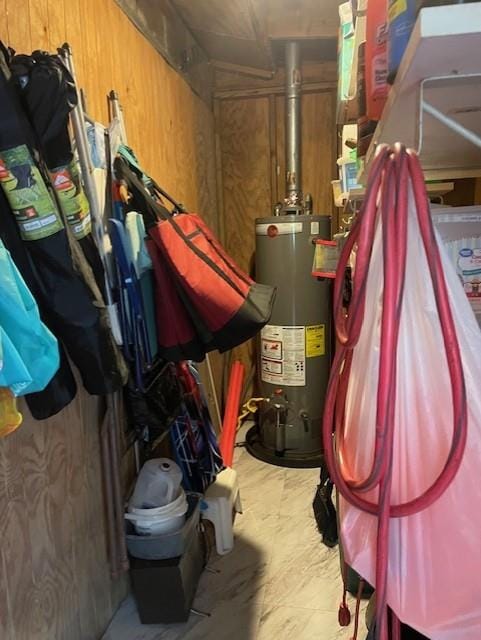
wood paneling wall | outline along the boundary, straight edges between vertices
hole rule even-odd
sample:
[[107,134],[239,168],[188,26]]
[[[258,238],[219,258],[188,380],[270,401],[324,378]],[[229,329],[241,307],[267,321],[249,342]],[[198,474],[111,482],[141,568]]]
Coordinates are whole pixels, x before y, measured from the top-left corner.
[[[103,405],[101,399],[90,397],[80,388],[76,400],[56,418],[36,423],[22,404],[24,423],[15,433],[0,441],[0,640],[95,640],[100,637],[126,590],[126,580],[111,581],[107,562],[98,432]],[[38,48],[53,51],[67,40],[72,46],[80,85],[85,88],[90,115],[105,123],[107,119],[106,93],[115,88],[123,104],[129,141],[146,169],[173,195],[188,207],[197,210],[216,227],[216,183],[213,118],[212,111],[164,61],[112,0],[0,0],[0,38],[19,52],[29,52]]]
[[[255,247],[255,233],[254,222],[257,217],[272,215],[272,207],[275,202],[282,201],[285,196],[284,117],[284,95],[278,95],[278,86],[266,81],[264,87],[259,79],[251,84],[264,94],[272,84],[275,93],[254,97],[248,84],[235,88],[236,98],[225,97],[216,101],[217,131],[220,143],[223,226],[225,230],[225,247],[243,269],[249,271],[252,266]],[[330,216],[333,212],[331,181],[335,175],[336,143],[335,108],[335,94],[333,90],[305,93],[302,99],[302,182],[304,193],[309,192],[313,195],[315,213]],[[235,349],[233,357],[239,357],[249,369],[254,362],[254,341]],[[311,79],[322,82],[326,80],[324,73]],[[222,77],[222,87],[229,86],[229,81]],[[244,90],[249,97],[241,97]],[[328,80],[332,79],[329,66]]]
[[192,92],[188,86],[143,37],[113,0],[0,0],[0,38],[21,54],[38,48],[54,51],[66,41],[72,46],[79,84],[84,88],[90,115],[105,124],[108,119],[106,96],[111,89],[117,90],[123,107],[129,143],[135,150],[146,170],[168,191],[189,208],[195,209],[215,223],[216,195],[212,109]]
[[[271,164],[269,102],[268,98],[220,101],[220,105],[218,126],[220,135],[224,222],[224,241],[227,251],[244,270],[248,272],[252,269],[252,261],[255,245],[254,218],[269,214],[271,203]],[[252,340],[233,350],[232,357],[241,359],[249,372],[254,356],[254,342]]]
[[[335,101],[333,91],[306,94],[302,98],[302,184],[304,193],[311,193],[314,205],[314,212],[321,215],[331,215],[333,211],[333,204],[331,182],[335,176],[336,144]],[[277,96],[276,101],[277,163],[278,169],[277,200],[282,201],[285,196],[285,109],[284,96]]]
[[19,404],[25,421],[18,430],[0,442],[0,557],[1,561],[0,584],[0,637],[4,640],[94,640],[99,637],[126,591],[126,579],[112,581],[108,564],[104,528],[104,508],[98,434],[98,427],[103,409],[102,399],[89,396],[82,390],[78,394],[76,400],[57,416],[44,422],[36,422],[29,415],[24,403]]

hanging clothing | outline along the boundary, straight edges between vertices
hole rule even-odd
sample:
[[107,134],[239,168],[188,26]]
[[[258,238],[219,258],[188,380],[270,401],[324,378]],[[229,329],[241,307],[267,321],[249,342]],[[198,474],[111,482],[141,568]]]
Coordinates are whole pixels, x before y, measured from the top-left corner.
[[35,51],[30,55],[15,55],[7,61],[15,81],[21,92],[22,102],[36,135],[46,163],[49,168],[69,164],[73,158],[68,126],[70,112],[77,104],[77,93],[74,81],[59,55],[53,55],[40,51]]
[[60,360],[57,340],[41,320],[37,305],[3,243],[0,240],[0,387],[8,387],[15,396],[43,390],[58,370]]
[[[0,188],[0,238],[10,253],[14,262],[38,304],[42,321],[52,330],[52,318],[49,304],[44,299],[41,293],[42,289],[38,273],[26,248],[26,244],[21,239],[18,227],[14,220],[4,194]],[[31,393],[26,396],[27,405],[33,417],[38,420],[46,419],[58,413],[72,401],[76,395],[77,387],[64,347],[60,342],[59,346],[60,358],[60,367],[45,389],[41,392]]]
[[74,155],[68,127],[70,112],[77,106],[78,98],[74,80],[59,55],[53,55],[40,51],[35,51],[30,55],[17,55],[8,60],[14,84],[35,135],[36,143],[48,170],[51,184],[56,193],[57,200],[66,221],[75,238],[81,246],[86,259],[94,274],[97,285],[105,298],[105,282],[103,265],[92,234],[92,225],[90,205],[84,192],[77,161]]
[[79,369],[85,387],[90,394],[103,395],[118,390],[127,380],[127,370],[113,338],[105,305],[92,272],[80,247],[64,224],[62,216],[46,185],[33,156],[32,132],[18,102],[18,97],[9,80],[9,70],[0,51],[0,160],[4,168],[0,184],[9,202],[31,261],[35,265],[41,297],[51,314],[51,329],[64,343],[70,356]]

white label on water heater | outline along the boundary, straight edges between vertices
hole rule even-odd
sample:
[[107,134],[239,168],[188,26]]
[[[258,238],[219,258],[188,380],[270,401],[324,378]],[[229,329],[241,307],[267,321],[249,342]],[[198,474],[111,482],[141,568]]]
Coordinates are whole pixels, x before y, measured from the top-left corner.
[[256,235],[270,235],[272,230],[276,232],[272,235],[288,235],[298,233],[302,233],[303,229],[303,225],[302,222],[283,222],[281,216],[279,222],[256,224]]
[[305,345],[305,326],[289,326],[267,325],[261,331],[261,377],[263,382],[287,386],[304,386],[306,381],[305,370],[306,366]]

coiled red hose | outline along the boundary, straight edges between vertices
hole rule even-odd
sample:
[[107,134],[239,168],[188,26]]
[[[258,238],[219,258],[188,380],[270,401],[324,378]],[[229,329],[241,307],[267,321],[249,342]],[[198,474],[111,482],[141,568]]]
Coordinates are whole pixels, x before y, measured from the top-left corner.
[[[337,345],[326,396],[323,424],[323,435],[326,460],[332,479],[345,499],[359,509],[378,517],[376,581],[377,602],[376,617],[376,640],[388,640],[387,591],[389,528],[390,518],[409,516],[429,507],[444,493],[456,475],[461,463],[467,439],[467,410],[465,385],[460,351],[453,319],[441,260],[434,232],[420,163],[415,153],[398,144],[393,147],[380,146],[370,172],[365,200],[341,253],[334,289],[334,311]],[[453,431],[451,447],[445,464],[439,475],[425,492],[406,503],[391,505],[394,430],[396,398],[397,350],[405,280],[407,246],[408,194],[409,182],[412,186],[419,227],[427,260],[444,342],[450,378],[453,408]],[[381,216],[383,251],[383,290],[375,441],[371,473],[365,478],[357,478],[349,467],[345,453],[349,445],[345,437],[345,410],[353,353],[363,326],[367,281],[378,216]],[[357,248],[351,300],[348,311],[343,308],[343,289],[344,275],[351,252],[357,243]],[[362,493],[379,488],[378,503],[363,499]],[[393,627],[393,640],[401,636],[397,619]]]

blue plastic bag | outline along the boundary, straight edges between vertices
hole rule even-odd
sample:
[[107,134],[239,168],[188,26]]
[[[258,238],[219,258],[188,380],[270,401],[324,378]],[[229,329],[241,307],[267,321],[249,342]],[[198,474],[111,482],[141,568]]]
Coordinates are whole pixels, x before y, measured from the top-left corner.
[[15,396],[41,391],[45,388],[59,368],[59,352],[57,340],[41,321],[37,305],[33,297],[3,244],[0,239],[0,387],[8,387]]

